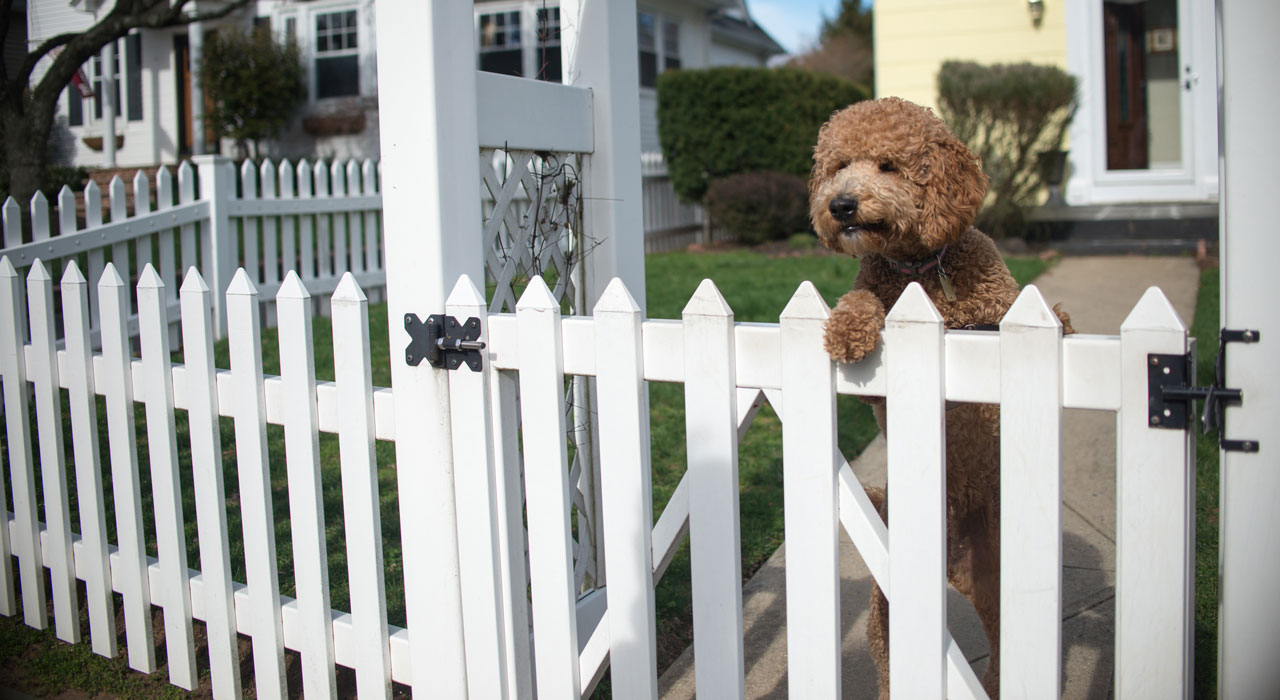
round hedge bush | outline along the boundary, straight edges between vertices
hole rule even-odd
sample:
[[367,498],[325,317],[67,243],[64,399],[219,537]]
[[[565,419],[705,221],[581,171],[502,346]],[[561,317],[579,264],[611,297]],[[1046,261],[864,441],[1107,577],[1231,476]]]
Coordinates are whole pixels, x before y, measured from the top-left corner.
[[809,228],[807,183],[805,178],[787,173],[766,171],[736,174],[713,180],[708,188],[704,202],[713,224],[726,230],[742,243],[757,244],[774,240],[784,240]]

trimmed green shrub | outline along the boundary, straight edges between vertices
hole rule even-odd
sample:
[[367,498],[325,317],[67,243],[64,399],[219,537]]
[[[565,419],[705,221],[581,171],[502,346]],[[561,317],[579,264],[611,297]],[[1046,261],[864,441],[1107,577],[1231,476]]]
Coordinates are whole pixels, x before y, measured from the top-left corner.
[[865,87],[831,76],[793,69],[722,67],[702,70],[681,70],[664,73],[657,82],[660,139],[671,180],[677,195],[685,202],[701,201],[712,179],[740,173],[770,170],[806,178],[812,164],[812,151],[820,127],[834,111],[869,96]]
[[984,172],[991,178],[986,207],[979,213],[976,226],[994,237],[1023,234],[1026,210],[1035,205],[1034,199],[1043,184],[1038,163],[1041,152],[1060,150],[1077,105],[1077,80],[1058,67],[1026,63],[983,66],[972,62],[948,61],[943,64],[937,77],[939,113],[951,129],[982,161]]
[[757,244],[773,240],[783,240],[809,227],[807,180],[797,175],[770,171],[737,174],[713,180],[708,187],[704,203],[713,223],[725,229],[742,243]]
[[305,76],[299,46],[291,40],[283,44],[276,41],[268,30],[260,29],[247,33],[237,28],[224,28],[205,43],[201,76],[203,89],[214,105],[205,115],[206,124],[219,136],[236,140],[242,154],[257,159],[260,141],[277,135],[289,123],[307,95]]

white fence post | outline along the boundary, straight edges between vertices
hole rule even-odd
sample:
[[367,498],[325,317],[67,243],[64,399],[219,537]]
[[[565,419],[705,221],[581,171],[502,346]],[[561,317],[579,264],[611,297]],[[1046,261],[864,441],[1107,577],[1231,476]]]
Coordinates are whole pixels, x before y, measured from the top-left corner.
[[1154,428],[1148,401],[1148,368],[1153,366],[1149,353],[1181,355],[1186,352],[1186,330],[1173,307],[1157,287],[1147,291],[1121,326],[1121,408],[1118,415],[1116,553],[1117,585],[1115,609],[1116,697],[1190,697],[1191,641],[1194,625],[1190,612],[1194,495],[1194,471],[1189,464],[1191,431]]
[[789,697],[841,698],[841,672],[840,570],[837,471],[831,456],[836,444],[835,367],[823,347],[822,339],[829,308],[811,282],[802,283],[780,316],[782,388],[787,408],[783,429],[785,535],[787,544],[786,558],[788,681]]
[[733,313],[713,283],[705,279],[683,311],[685,371],[685,404],[688,475],[690,486],[690,534],[696,687],[700,698],[733,700],[744,697],[744,676],[737,417]]
[[1061,322],[1034,286],[1026,287],[1000,324],[1001,411],[1000,616],[999,650],[1001,694],[1007,697],[1056,697],[1061,690],[1062,555],[1062,419]]
[[946,602],[945,429],[943,320],[918,282],[911,282],[887,316],[883,340],[887,377],[887,416],[885,433],[888,441],[889,558],[890,603],[889,607],[890,695],[901,698],[939,698],[945,696]]
[[236,269],[237,243],[235,232],[229,213],[229,201],[236,196],[235,167],[229,158],[213,155],[198,155],[191,157],[198,170],[200,198],[209,202],[209,220],[202,223],[203,277],[213,292],[212,298],[215,315],[215,337],[220,340],[227,335],[226,292]]
[[404,3],[385,0],[377,5],[378,68],[384,233],[392,380],[395,390],[396,453],[405,576],[406,606],[414,691],[419,697],[462,698],[467,694],[466,662],[470,651],[464,652],[449,411],[448,373],[423,364],[409,367],[402,351],[411,338],[403,329],[406,313],[423,317],[441,310],[454,280],[462,273],[483,281],[480,208],[476,90],[474,5],[467,2]]

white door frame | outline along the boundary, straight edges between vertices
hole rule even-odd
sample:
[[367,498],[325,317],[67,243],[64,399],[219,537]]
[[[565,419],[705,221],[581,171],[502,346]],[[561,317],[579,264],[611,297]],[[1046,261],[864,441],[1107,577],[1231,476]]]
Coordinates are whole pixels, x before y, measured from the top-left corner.
[[1213,4],[1193,0],[1180,0],[1178,37],[1182,80],[1191,82],[1191,90],[1182,90],[1181,115],[1183,167],[1175,170],[1107,171],[1106,161],[1105,71],[1103,49],[1103,0],[1067,3],[1067,69],[1080,80],[1079,109],[1070,129],[1071,173],[1066,189],[1067,202],[1074,205],[1126,202],[1217,201],[1218,195],[1217,95],[1214,67],[1217,58]]

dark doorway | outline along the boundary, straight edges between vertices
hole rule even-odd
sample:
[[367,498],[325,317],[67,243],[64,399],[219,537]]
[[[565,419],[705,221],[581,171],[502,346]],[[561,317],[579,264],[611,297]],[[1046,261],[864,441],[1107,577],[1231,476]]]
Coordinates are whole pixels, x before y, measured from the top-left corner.
[[1107,137],[1107,166],[1109,170],[1144,169],[1149,168],[1146,51],[1146,33],[1143,4],[1104,3],[1104,39]]

